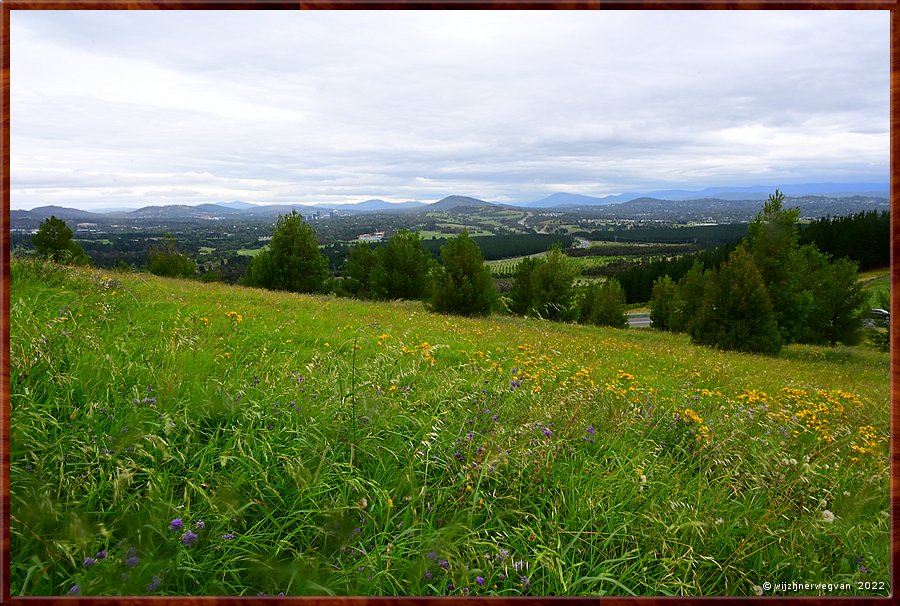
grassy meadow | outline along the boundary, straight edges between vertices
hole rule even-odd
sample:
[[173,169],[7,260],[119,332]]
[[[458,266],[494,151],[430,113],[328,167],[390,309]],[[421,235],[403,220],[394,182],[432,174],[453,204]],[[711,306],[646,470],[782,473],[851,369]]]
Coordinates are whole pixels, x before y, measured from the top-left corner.
[[[789,346],[776,359],[697,348],[683,335],[586,327],[507,317],[472,319],[428,314],[419,302],[373,303],[72,268],[14,259],[11,266],[10,590],[13,595],[752,595],[889,595],[889,356],[868,346],[829,348]],[[831,583],[832,587],[779,591],[777,583]]]

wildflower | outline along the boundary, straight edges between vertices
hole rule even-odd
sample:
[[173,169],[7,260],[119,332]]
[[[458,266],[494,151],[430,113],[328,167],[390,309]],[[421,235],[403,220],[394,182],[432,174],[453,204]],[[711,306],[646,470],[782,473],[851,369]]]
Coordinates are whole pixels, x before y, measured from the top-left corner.
[[542,431],[543,435],[547,436],[545,437],[550,437],[552,433],[550,429],[548,427],[544,427]]
[[594,427],[592,426],[594,425],[591,425],[587,427],[586,431],[592,436],[594,436],[596,432]]
[[427,572],[426,572],[424,576],[425,580],[429,581],[432,580],[433,576],[433,574],[429,571]]
[[234,533],[225,533],[220,537],[224,540],[228,541],[233,540],[235,536]]
[[128,550],[127,555],[128,556],[125,561],[125,565],[130,568],[133,568],[139,564],[139,558],[137,557],[135,548],[132,547]]
[[476,578],[476,582],[478,585],[483,587],[484,586],[486,581],[485,581],[484,577],[480,576],[477,576]]
[[108,553],[104,550],[100,550],[96,555],[96,559],[99,560],[97,561],[106,559]]
[[754,585],[753,584],[752,589],[755,595],[759,596],[763,595],[763,588],[758,585]]
[[190,547],[196,545],[198,539],[198,535],[191,531],[189,531],[183,535],[182,539],[182,543],[186,546]]
[[174,518],[170,523],[170,530],[173,531],[180,530],[183,526],[183,522],[181,518]]
[[205,527],[205,522],[201,520],[199,520],[195,525],[195,529],[199,530],[203,530]]
[[84,559],[83,564],[84,568],[89,568],[98,562],[97,561],[97,560],[89,556]]
[[449,563],[448,561],[444,559],[439,559],[438,564],[442,569],[447,570],[449,567]]
[[510,384],[510,388],[514,390],[514,389],[519,388],[521,384],[517,377],[513,377]]
[[448,592],[452,592],[455,588],[455,585],[452,583],[448,583],[447,586],[447,590]]
[[437,558],[437,554],[438,555],[436,551],[432,550],[431,552],[430,550],[426,556],[429,560],[434,560]]
[[529,579],[525,576],[520,576],[520,583],[519,583],[522,587],[526,589],[530,588],[531,585]]
[[518,572],[524,570],[526,567],[525,562],[520,560],[520,561],[515,562],[513,565],[513,569]]
[[823,522],[824,521],[828,523],[832,523],[835,519],[835,515],[829,510],[823,510],[822,515]]
[[79,585],[73,585],[68,592],[69,595],[78,595],[80,590],[80,589]]
[[147,585],[147,592],[153,592],[159,589],[162,579],[160,575],[154,575],[152,582]]
[[639,477],[639,481],[642,485],[647,483],[647,479],[646,475],[642,474]]
[[463,587],[462,591],[463,595],[468,596],[469,594],[469,588],[467,587]]

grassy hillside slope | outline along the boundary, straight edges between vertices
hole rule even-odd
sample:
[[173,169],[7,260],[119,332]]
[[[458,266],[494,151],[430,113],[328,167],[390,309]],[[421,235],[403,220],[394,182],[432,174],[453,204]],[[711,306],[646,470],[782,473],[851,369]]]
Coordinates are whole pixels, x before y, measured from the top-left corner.
[[467,319],[427,314],[418,303],[372,303],[69,268],[13,260],[11,274],[11,593],[19,594],[288,595],[688,595],[780,593],[764,583],[797,582],[847,584],[797,593],[832,595],[889,594],[888,355],[866,348],[789,347],[776,359],[698,349],[680,335],[584,327],[505,317]]

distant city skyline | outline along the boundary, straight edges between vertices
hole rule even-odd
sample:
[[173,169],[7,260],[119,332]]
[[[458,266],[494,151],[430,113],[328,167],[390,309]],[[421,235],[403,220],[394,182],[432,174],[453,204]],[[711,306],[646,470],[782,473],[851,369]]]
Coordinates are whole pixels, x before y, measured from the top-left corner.
[[12,11],[11,16],[11,210],[57,205],[86,210],[243,201],[255,204],[342,204],[371,200],[432,202],[454,193],[502,203],[532,202],[559,191],[598,197],[626,192],[793,183],[889,182],[889,11],[182,11]]

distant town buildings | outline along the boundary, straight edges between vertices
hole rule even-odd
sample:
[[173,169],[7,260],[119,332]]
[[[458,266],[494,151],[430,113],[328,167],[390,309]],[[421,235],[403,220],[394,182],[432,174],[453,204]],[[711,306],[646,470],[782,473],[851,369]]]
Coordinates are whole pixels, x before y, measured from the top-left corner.
[[381,231],[379,232],[375,232],[371,234],[363,234],[358,236],[357,239],[358,241],[369,242],[379,242],[383,240],[386,232]]

